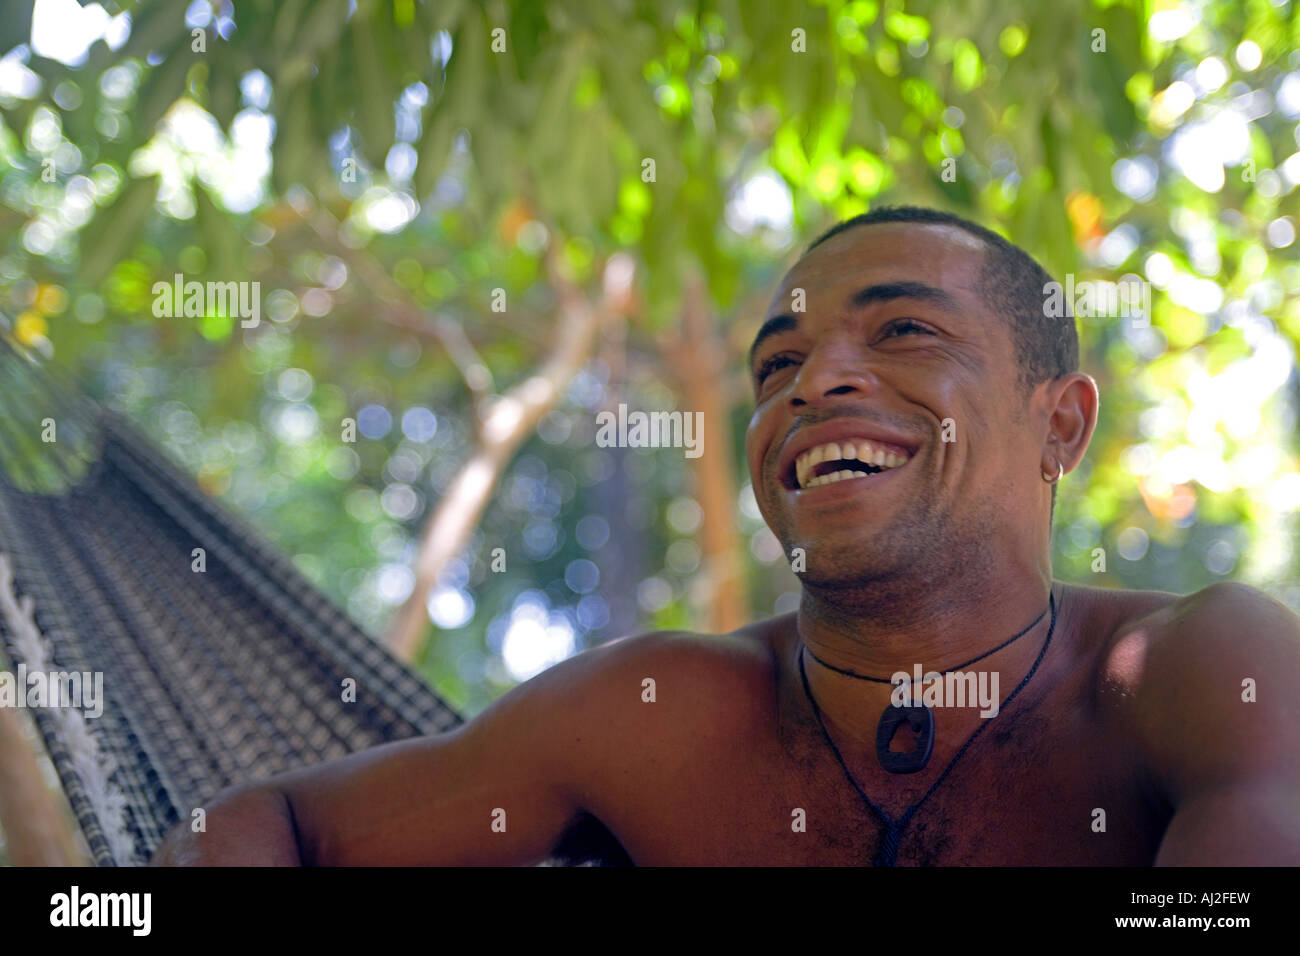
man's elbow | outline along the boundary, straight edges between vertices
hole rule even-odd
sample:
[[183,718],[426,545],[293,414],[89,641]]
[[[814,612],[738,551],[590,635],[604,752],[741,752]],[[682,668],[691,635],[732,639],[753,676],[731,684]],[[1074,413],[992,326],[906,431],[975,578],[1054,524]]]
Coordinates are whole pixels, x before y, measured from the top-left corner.
[[168,833],[150,861],[150,866],[299,866],[306,862],[299,846],[290,803],[284,792],[270,787],[248,787],[224,791],[205,806],[192,809],[189,820],[183,819]]

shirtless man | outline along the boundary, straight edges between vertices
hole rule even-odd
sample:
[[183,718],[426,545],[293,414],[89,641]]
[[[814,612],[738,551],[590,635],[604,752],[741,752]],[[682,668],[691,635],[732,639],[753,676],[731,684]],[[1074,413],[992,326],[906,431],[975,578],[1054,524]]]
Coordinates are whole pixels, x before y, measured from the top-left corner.
[[[572,658],[514,689],[468,724],[446,735],[399,742],[225,793],[207,807],[207,832],[172,831],[154,860],[163,864],[524,864],[546,859],[569,824],[589,814],[605,824],[636,864],[1085,865],[1299,864],[1300,848],[1300,618],[1265,594],[1238,583],[1219,583],[1192,595],[1095,589],[1053,582],[1049,543],[1056,482],[1082,461],[1098,416],[1097,384],[1079,371],[1074,320],[1044,318],[1042,269],[1020,250],[969,222],[930,211],[907,208],[874,212],[830,231],[785,276],[751,351],[756,402],[746,453],[759,508],[790,556],[802,559],[800,609],[723,636],[660,632],[614,642]],[[878,725],[890,715],[893,674],[953,670],[974,658],[968,670],[999,675],[999,712],[983,717],[978,703],[919,710],[878,747]],[[841,460],[864,443],[887,455],[879,468]]]

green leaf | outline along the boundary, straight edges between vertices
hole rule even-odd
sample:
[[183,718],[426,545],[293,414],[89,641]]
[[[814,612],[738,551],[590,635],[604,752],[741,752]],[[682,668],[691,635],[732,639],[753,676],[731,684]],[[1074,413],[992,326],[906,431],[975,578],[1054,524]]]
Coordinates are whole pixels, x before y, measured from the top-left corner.
[[413,178],[417,197],[425,197],[433,190],[448,164],[453,143],[454,127],[451,111],[445,108],[435,108],[430,115],[426,115],[421,137],[417,144],[418,164]]
[[240,93],[239,84],[243,72],[240,68],[241,58],[237,52],[222,41],[216,41],[210,48],[209,58],[210,70],[207,82],[207,109],[224,131],[228,131],[239,108]]
[[[333,47],[337,44],[347,23],[348,0],[319,0],[302,23],[285,19],[284,31],[287,35],[287,43],[281,48],[284,56],[276,75],[277,83],[293,84],[309,76],[320,52]],[[277,36],[281,32],[277,23]]]
[[117,53],[117,59],[142,58],[153,51],[168,56],[190,35],[185,20],[185,12],[188,6],[187,0],[156,0],[156,2],[140,4],[132,13],[132,23],[129,37]]
[[242,272],[242,263],[245,241],[236,223],[229,214],[215,204],[204,187],[195,182],[193,189],[196,206],[196,221],[207,258],[207,273],[228,282]]
[[107,276],[119,259],[128,254],[143,226],[156,200],[160,183],[157,176],[133,181],[106,207],[100,210],[82,231],[79,238],[81,253],[80,279],[91,285],[97,284]]
[[142,85],[134,119],[140,132],[147,138],[151,137],[158,122],[176,101],[184,94],[189,69],[198,59],[187,44],[177,49],[165,60],[153,68]]
[[9,0],[5,5],[4,16],[0,18],[0,55],[5,54],[18,45],[29,42],[31,35],[32,17],[34,6],[34,0]]
[[357,114],[354,118],[354,124],[361,134],[363,154],[369,164],[376,168],[382,168],[395,138],[395,94],[389,87],[380,51],[380,33],[387,39],[387,31],[383,28],[381,18],[377,16],[369,24],[358,22],[355,18],[350,31],[353,66],[358,81],[357,100]]
[[963,38],[956,42],[953,49],[953,78],[958,90],[964,93],[969,92],[981,84],[984,76],[984,67],[978,48],[970,40]]
[[453,31],[458,27],[469,5],[467,0],[424,0],[419,7],[419,13],[430,39],[439,31]]
[[277,123],[275,139],[272,145],[272,180],[278,192],[283,195],[293,184],[305,182],[309,177],[309,152],[320,147],[312,141],[311,128],[310,94],[305,84],[301,84],[294,88],[284,91],[282,103],[277,103],[276,115]]

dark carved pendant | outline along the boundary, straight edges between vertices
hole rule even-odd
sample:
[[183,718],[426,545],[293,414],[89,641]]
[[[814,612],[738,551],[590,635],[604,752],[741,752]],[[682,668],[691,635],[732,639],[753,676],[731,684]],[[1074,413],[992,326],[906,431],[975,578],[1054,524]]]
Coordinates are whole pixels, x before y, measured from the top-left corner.
[[[935,733],[935,718],[932,708],[923,705],[907,706],[896,706],[892,705],[887,706],[878,723],[876,739],[876,749],[879,762],[886,771],[896,774],[910,774],[924,769],[932,755]],[[911,752],[896,752],[889,749],[897,728],[905,721],[916,735],[916,746]]]

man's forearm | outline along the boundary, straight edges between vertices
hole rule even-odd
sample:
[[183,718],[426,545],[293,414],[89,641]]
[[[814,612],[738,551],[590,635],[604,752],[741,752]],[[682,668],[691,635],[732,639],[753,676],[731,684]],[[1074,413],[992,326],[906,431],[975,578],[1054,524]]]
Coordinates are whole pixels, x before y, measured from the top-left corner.
[[205,808],[204,829],[195,833],[193,820],[183,820],[168,833],[151,860],[153,866],[297,866],[303,863],[295,831],[292,809],[286,796],[274,788],[253,787],[224,792]]

